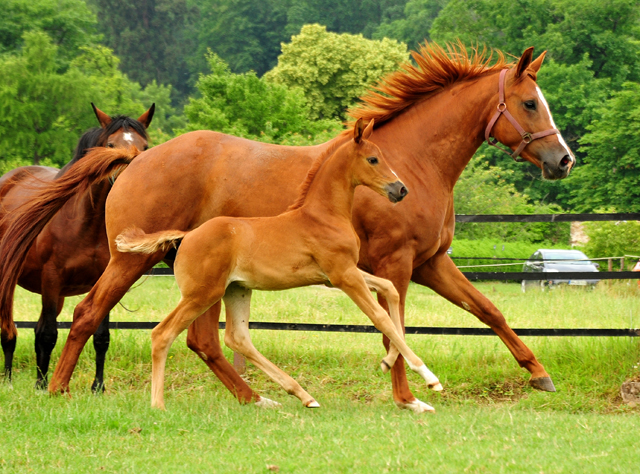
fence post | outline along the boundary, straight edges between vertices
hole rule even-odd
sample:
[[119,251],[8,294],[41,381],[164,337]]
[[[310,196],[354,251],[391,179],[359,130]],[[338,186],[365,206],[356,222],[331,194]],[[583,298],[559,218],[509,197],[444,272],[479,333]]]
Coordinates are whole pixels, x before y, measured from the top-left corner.
[[246,361],[245,357],[241,354],[234,352],[233,363],[234,368],[239,375],[245,374],[246,370]]
[[620,260],[620,271],[624,271],[624,259],[625,261],[624,257],[621,257]]

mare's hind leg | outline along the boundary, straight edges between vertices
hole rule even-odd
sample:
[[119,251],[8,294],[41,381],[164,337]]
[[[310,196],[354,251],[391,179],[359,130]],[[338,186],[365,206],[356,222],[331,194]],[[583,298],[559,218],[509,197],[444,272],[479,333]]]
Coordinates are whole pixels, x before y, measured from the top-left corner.
[[3,351],[5,360],[4,363],[4,380],[9,383],[11,382],[12,372],[12,366],[15,349],[17,340],[17,333],[13,322],[10,324],[14,326],[13,331],[15,335],[11,340],[7,335],[5,331],[0,331],[0,341]]
[[221,302],[218,302],[206,311],[189,326],[187,340],[187,346],[199,356],[238,400],[242,404],[254,402],[262,406],[268,402],[253,391],[234,369],[225,357],[220,344],[219,335],[219,321]]
[[[236,285],[232,285],[227,288],[224,298],[226,313],[225,344],[233,350],[242,354],[255,365],[283,388],[286,392],[299,398],[305,406],[311,408],[320,406],[294,379],[280,369],[257,350],[252,344],[248,328],[250,312],[251,290],[245,289]],[[264,398],[262,399],[269,402],[269,406],[275,406],[280,405],[272,401]]]
[[37,367],[37,377],[35,385],[35,389],[45,390],[47,387],[47,376],[50,362],[51,354],[56,344],[58,336],[57,319],[64,305],[64,297],[60,297],[58,289],[46,281],[43,281],[42,288],[42,309],[41,314],[35,329],[35,340],[34,344],[35,348]]
[[107,314],[96,331],[93,336],[93,345],[95,350],[95,354],[96,371],[94,380],[91,386],[92,393],[102,393],[105,391],[104,380],[104,369],[106,354],[108,350],[110,342],[109,319],[110,319],[108,312]]

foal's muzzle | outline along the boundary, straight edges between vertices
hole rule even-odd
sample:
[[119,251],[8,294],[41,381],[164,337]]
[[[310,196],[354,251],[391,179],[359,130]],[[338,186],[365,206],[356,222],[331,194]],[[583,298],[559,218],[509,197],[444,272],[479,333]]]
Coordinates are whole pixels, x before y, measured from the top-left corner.
[[390,201],[394,203],[401,201],[408,193],[408,191],[404,184],[400,181],[396,181],[396,182],[385,185],[385,190]]

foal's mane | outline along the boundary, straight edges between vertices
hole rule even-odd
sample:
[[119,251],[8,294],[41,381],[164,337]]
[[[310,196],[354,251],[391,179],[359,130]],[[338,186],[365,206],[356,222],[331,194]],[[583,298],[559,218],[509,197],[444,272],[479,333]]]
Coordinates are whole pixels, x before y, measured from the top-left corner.
[[300,208],[304,203],[310,187],[319,170],[329,157],[333,155],[336,150],[345,142],[342,140],[338,139],[333,141],[323,153],[315,159],[310,168],[305,179],[299,187],[299,195],[295,202],[288,207],[286,211],[294,210]]
[[506,62],[503,52],[497,51],[498,59],[493,65],[493,52],[487,52],[486,47],[481,50],[474,48],[471,55],[461,42],[449,44],[445,48],[434,43],[426,43],[420,46],[419,51],[410,52],[416,64],[405,62],[398,71],[389,74],[381,79],[378,84],[368,91],[360,98],[361,103],[348,111],[348,115],[355,120],[349,123],[351,129],[357,119],[362,118],[367,122],[374,118],[376,127],[392,119],[420,101],[457,82],[472,79],[513,66]]

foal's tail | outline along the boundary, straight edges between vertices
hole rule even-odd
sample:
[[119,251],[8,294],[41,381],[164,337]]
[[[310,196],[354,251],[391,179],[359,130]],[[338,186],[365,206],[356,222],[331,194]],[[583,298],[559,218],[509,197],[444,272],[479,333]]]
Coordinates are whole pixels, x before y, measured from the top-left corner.
[[184,238],[188,231],[171,230],[147,234],[139,228],[133,227],[127,229],[116,237],[115,241],[117,248],[120,252],[141,253],[152,254],[160,251],[167,252],[171,246],[176,248],[178,242]]
[[34,240],[46,225],[67,201],[74,196],[83,194],[93,184],[119,174],[140,152],[134,146],[130,150],[101,148],[92,148],[84,158],[73,165],[61,176],[52,182],[43,184],[30,200],[6,215],[0,223],[6,229],[0,245],[0,323],[3,336],[13,340],[16,334],[12,314],[13,298],[16,284],[24,266],[24,262]]

